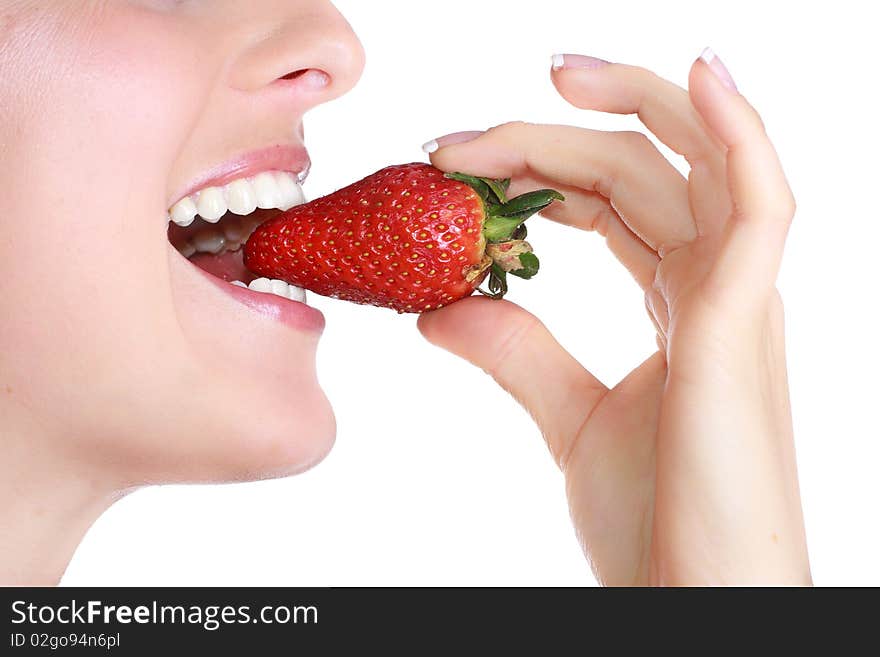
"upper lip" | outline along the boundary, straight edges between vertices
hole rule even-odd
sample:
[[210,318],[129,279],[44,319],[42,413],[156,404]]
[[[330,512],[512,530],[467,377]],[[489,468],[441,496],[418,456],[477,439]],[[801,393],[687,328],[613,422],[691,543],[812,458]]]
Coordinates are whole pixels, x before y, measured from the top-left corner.
[[201,174],[185,186],[182,191],[173,197],[172,205],[181,199],[199,190],[215,186],[222,186],[234,180],[255,175],[264,171],[274,170],[291,172],[302,177],[307,175],[310,165],[310,159],[306,148],[300,144],[278,144],[239,154],[220,164],[214,166]]

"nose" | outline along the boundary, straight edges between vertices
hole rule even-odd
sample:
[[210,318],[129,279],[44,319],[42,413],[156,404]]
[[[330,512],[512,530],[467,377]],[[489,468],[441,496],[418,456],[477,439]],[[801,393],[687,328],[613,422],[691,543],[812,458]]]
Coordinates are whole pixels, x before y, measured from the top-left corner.
[[363,72],[365,56],[362,45],[349,24],[333,5],[325,0],[251,0],[237,4],[246,6],[246,16],[242,17],[248,27],[244,45],[230,72],[229,84],[235,89],[252,92],[301,78],[312,90],[313,106],[328,101],[345,93],[355,85]]

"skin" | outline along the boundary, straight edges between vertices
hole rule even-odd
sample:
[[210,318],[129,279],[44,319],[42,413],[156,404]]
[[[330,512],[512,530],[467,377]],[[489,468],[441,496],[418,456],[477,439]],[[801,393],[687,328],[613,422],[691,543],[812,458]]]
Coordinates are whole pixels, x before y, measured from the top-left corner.
[[526,407],[538,423],[565,478],[571,513],[581,543],[599,581],[609,585],[811,584],[797,478],[786,372],[782,304],[774,283],[795,204],[778,159],[756,111],[701,59],[690,70],[689,93],[645,70],[623,65],[555,71],[552,78],[560,94],[578,108],[639,115],[648,129],[692,166],[686,181],[640,133],[604,133],[562,126],[507,124],[469,141],[442,147],[431,156],[437,167],[497,178],[512,177],[516,188],[552,187],[562,190],[568,200],[544,213],[551,218],[580,229],[598,231],[644,290],[648,315],[657,329],[659,351],[610,389],[564,351],[537,318],[512,303],[471,298],[420,318],[419,325],[426,338],[482,367]]
[[[0,0],[0,180],[0,304],[0,582],[7,584],[57,583],[84,532],[108,506],[131,490],[154,483],[239,481],[290,475],[316,465],[332,446],[335,430],[332,412],[315,378],[317,335],[254,313],[197,276],[166,241],[165,211],[189,180],[244,151],[300,140],[303,113],[351,89],[363,69],[363,49],[331,3],[315,0]],[[580,107],[641,114],[649,128],[694,164],[690,187],[640,137],[519,124],[501,126],[467,144],[443,148],[433,156],[438,166],[515,179],[520,189],[537,185],[561,188],[570,201],[548,213],[552,218],[608,235],[609,245],[644,286],[662,350],[610,392],[565,353],[536,319],[512,304],[471,299],[420,319],[428,338],[486,368],[532,410],[566,476],[575,527],[603,583],[809,582],[791,440],[780,307],[773,283],[792,206],[777,160],[753,111],[698,64],[692,74],[690,96],[642,71],[614,65],[600,72],[566,71],[553,74],[560,93]],[[510,331],[508,340],[484,340],[491,325]],[[285,81],[287,73],[306,70],[323,73]],[[506,350],[480,351],[489,342],[507,344]],[[552,382],[534,388],[523,380]]]
[[[255,313],[197,275],[166,240],[166,210],[189,180],[243,152],[299,140],[303,113],[351,89],[363,68],[363,50],[346,22],[329,2],[310,0],[195,0],[190,2],[114,0],[65,0],[25,2],[0,0],[0,100],[5,118],[0,124],[0,177],[8,191],[0,196],[0,294],[4,319],[0,324],[0,583],[57,583],[81,535],[109,504],[137,486],[163,482],[241,481],[294,474],[315,465],[331,448],[335,435],[334,416],[314,374],[318,333],[298,330]],[[324,86],[278,80],[304,68],[326,73]]]

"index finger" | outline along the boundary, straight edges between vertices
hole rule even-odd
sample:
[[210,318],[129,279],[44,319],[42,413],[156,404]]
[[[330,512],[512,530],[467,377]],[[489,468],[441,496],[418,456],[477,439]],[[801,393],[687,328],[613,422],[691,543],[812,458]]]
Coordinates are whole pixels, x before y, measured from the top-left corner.
[[513,122],[495,127],[467,142],[447,145],[440,140],[439,149],[431,153],[432,164],[446,171],[465,171],[469,174],[497,178],[512,178],[534,176],[556,183],[598,193],[605,197],[629,229],[661,256],[693,240],[698,233],[691,213],[686,180],[642,133],[634,132],[611,133],[561,125],[541,125]]

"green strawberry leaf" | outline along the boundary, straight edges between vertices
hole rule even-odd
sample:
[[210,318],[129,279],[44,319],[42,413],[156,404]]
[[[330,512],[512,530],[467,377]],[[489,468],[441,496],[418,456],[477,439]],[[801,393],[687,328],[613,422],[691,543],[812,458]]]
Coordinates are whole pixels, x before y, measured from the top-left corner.
[[484,235],[489,242],[499,242],[511,239],[523,222],[536,213],[542,210],[557,200],[564,200],[564,196],[555,190],[543,189],[521,195],[500,206],[489,206],[488,211],[488,216],[484,224]]
[[466,174],[457,172],[446,173],[444,177],[464,183],[473,188],[483,201],[484,203],[488,203],[490,198],[494,193],[488,184],[483,179]]
[[445,177],[467,184],[475,190],[484,202],[493,207],[502,205],[508,202],[506,194],[510,184],[510,179],[499,180],[473,176],[459,172],[445,173]]
[[543,189],[524,194],[513,199],[503,205],[494,212],[497,216],[510,217],[518,217],[524,220],[547,207],[555,200],[564,201],[564,196],[560,193],[554,190],[548,189]]
[[538,257],[533,253],[524,253],[519,256],[519,260],[523,267],[522,269],[510,271],[509,273],[520,278],[528,280],[535,276],[539,272],[540,264]]
[[512,217],[490,216],[484,223],[483,231],[486,238],[489,242],[503,242],[509,240],[512,234],[517,230],[524,220],[519,217]]
[[496,199],[498,204],[504,204],[508,202],[506,191],[509,186],[510,179],[500,180],[485,178],[480,178],[490,189]]

